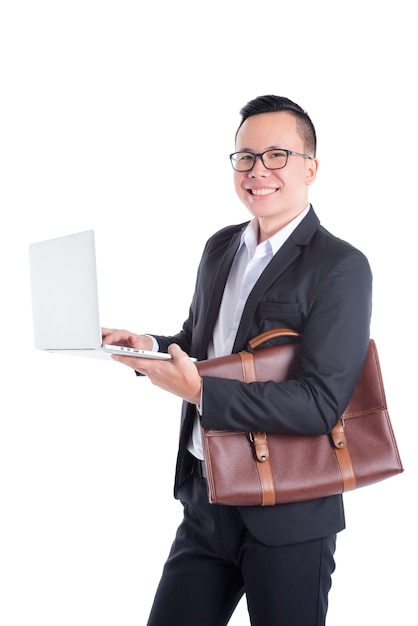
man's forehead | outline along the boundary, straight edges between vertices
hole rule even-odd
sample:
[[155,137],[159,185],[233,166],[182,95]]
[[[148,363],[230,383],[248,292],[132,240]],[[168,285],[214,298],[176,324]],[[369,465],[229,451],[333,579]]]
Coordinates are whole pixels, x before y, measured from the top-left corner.
[[285,139],[292,137],[299,137],[297,130],[297,121],[295,116],[285,110],[278,112],[272,112],[256,114],[247,118],[238,131],[236,139],[241,142],[245,142],[247,138],[258,138],[267,140],[270,138],[272,147],[279,140],[281,136]]

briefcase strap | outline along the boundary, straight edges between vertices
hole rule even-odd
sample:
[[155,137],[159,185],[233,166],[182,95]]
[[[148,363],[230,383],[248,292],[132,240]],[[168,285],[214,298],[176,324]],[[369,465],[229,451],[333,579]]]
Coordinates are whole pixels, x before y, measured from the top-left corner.
[[340,419],[336,425],[331,431],[330,435],[333,443],[337,460],[339,464],[343,482],[343,492],[354,490],[356,487],[356,479],[354,469],[350,455],[349,448],[345,431],[343,419]]
[[[262,490],[262,506],[275,505],[275,494],[274,481],[269,456],[267,434],[262,432],[251,432],[249,437],[253,447]],[[345,432],[343,419],[340,419],[337,424],[330,432],[330,436],[341,472],[343,487],[343,492],[352,490],[356,488],[356,479]],[[252,349],[270,339],[280,336],[301,336],[298,332],[291,329],[272,329],[261,334],[250,341],[248,345],[251,352],[239,352],[243,371],[243,379],[245,383],[256,382],[256,373]]]
[[265,432],[251,432],[249,435],[250,442],[252,443],[256,461],[256,465],[261,485],[262,495],[262,506],[271,506],[275,504],[275,495],[274,480],[270,463],[267,436]]
[[[268,445],[266,433],[260,432],[249,433],[250,442],[253,446],[256,461],[256,465],[261,485],[262,493],[262,506],[271,506],[275,504],[275,496],[274,481],[270,463]],[[245,383],[256,382],[256,375],[254,361],[254,355],[250,352],[239,352],[243,371],[243,379]]]

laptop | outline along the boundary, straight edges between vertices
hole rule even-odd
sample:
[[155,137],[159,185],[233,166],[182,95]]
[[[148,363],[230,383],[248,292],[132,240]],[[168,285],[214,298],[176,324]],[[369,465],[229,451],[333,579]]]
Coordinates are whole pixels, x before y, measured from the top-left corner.
[[110,358],[111,354],[159,359],[171,359],[168,353],[148,351],[128,347],[102,344],[101,325],[100,327],[94,230],[85,231],[31,244],[29,248],[30,275],[32,299],[33,327],[35,348],[43,351],[84,356]]

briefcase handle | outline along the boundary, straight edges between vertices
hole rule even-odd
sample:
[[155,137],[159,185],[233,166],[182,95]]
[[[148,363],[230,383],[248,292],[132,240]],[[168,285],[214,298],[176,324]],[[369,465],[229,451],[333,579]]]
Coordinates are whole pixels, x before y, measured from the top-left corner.
[[264,332],[258,335],[249,341],[248,344],[249,351],[253,351],[257,347],[263,343],[269,340],[274,338],[286,336],[301,337],[301,333],[295,330],[288,328],[276,328]]

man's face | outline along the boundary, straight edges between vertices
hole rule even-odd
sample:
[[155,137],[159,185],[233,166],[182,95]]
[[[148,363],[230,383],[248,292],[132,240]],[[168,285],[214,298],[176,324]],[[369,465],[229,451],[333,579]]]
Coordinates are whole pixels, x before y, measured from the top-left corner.
[[[305,209],[308,203],[308,190],[315,178],[318,164],[316,159],[308,159],[298,156],[289,155],[286,166],[278,170],[267,169],[262,163],[261,158],[257,158],[252,170],[248,172],[234,172],[234,183],[237,194],[252,215],[259,219],[260,235],[271,236]],[[254,115],[247,119],[240,128],[236,140],[236,151],[246,151],[258,154],[274,148],[288,149],[300,153],[306,153],[303,141],[296,130],[296,118],[288,112],[274,112]]]

